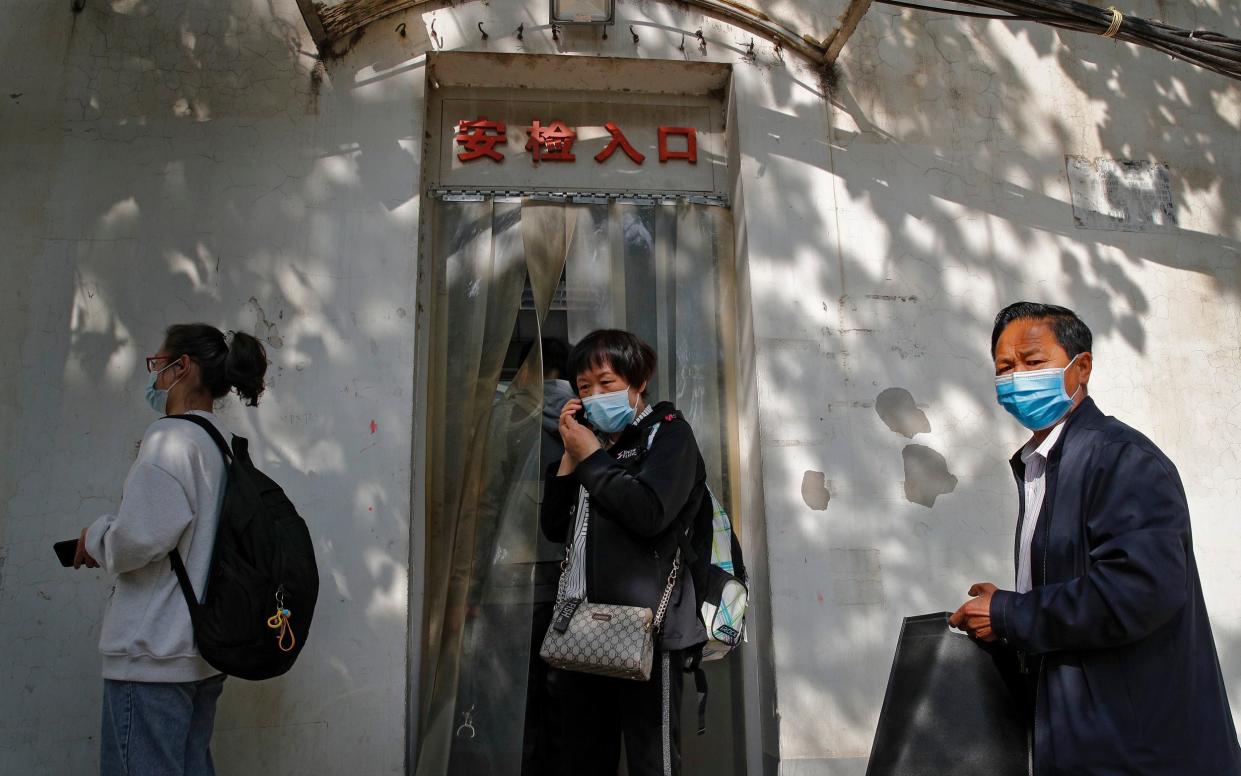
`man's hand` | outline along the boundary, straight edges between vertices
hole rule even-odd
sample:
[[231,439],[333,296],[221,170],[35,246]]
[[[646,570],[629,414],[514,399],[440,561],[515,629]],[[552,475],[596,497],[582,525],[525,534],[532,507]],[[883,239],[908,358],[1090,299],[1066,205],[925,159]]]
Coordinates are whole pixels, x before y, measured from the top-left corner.
[[996,585],[988,582],[974,584],[967,593],[973,597],[962,605],[949,619],[949,625],[963,630],[972,636],[986,642],[993,642],[997,638],[992,629],[990,606],[993,594],[997,589]]
[[580,462],[602,447],[593,431],[577,421],[574,415],[582,409],[582,401],[573,398],[565,404],[560,415],[559,424],[559,431],[565,447],[565,453],[558,473],[563,476],[572,472]]
[[99,563],[86,551],[86,539],[87,529],[83,527],[78,541],[75,553],[73,568],[78,569],[84,565],[88,568],[99,568]]

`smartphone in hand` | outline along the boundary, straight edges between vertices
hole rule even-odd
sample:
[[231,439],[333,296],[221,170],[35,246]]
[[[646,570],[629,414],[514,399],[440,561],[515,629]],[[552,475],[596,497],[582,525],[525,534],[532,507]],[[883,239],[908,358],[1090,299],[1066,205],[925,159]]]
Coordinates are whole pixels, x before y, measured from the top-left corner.
[[593,431],[593,427],[587,419],[584,407],[583,408],[577,411],[573,416],[576,422]]
[[72,567],[74,562],[78,541],[78,539],[73,539],[57,542],[53,545],[53,549],[62,566],[67,567]]

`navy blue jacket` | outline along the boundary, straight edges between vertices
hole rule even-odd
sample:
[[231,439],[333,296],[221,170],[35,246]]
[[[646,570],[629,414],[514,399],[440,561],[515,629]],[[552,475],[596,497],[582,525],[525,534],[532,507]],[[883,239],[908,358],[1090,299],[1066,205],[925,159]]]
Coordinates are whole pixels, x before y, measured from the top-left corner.
[[[990,604],[993,629],[1003,643],[1032,657],[1038,681],[1033,714],[1034,772],[1040,776],[1190,776],[1241,776],[1241,755],[1196,568],[1186,495],[1175,467],[1149,439],[1114,418],[1103,415],[1089,397],[1066,420],[1066,428],[1048,457],[1045,499],[1031,546],[1033,589],[1025,594],[997,590]],[[1021,493],[1025,470],[1018,454],[1010,461]]]

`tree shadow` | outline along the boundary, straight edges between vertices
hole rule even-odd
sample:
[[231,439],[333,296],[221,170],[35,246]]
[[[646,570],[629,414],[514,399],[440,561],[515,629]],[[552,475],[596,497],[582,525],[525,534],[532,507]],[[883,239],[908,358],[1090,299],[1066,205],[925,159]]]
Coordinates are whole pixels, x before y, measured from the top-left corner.
[[[1197,419],[1142,369],[1167,359],[1186,374],[1212,373],[1236,357],[1237,260],[1241,255],[1241,123],[1235,84],[1147,50],[1031,25],[974,22],[874,7],[825,90],[814,72],[759,42],[755,62],[743,58],[745,35],[710,34],[709,57],[732,61],[747,89],[740,127],[752,300],[757,370],[773,632],[752,634],[773,652],[785,761],[833,758],[864,768],[901,617],[956,607],[974,580],[1009,581],[1015,501],[1006,459],[1022,439],[993,404],[986,339],[995,310],[1016,298],[1042,298],[1076,308],[1096,332],[1099,388],[1123,420],[1161,409],[1155,441],[1202,453],[1180,462],[1205,544],[1221,538],[1233,493],[1221,484],[1239,455],[1219,436],[1214,412]],[[225,421],[251,440],[258,463],[288,490],[311,526],[322,572],[321,601],[306,657],[289,677],[257,685],[230,682],[219,718],[217,757],[223,772],[280,771],[284,762],[355,762],[389,773],[402,767],[406,663],[408,573],[417,232],[422,113],[408,106],[420,91],[428,36],[411,13],[408,37],[367,35],[337,60],[318,62],[292,3],[187,2],[89,2],[50,58],[69,102],[45,98],[36,124],[52,176],[45,210],[0,210],[41,224],[34,251],[12,256],[28,319],[15,358],[14,454],[0,568],[0,684],[21,700],[0,709],[0,771],[78,773],[94,762],[98,711],[96,637],[107,592],[89,576],[63,574],[47,547],[118,503],[121,481],[149,415],[139,400],[143,363],[169,322],[200,319],[258,334],[269,346],[271,390],[258,413],[226,405]],[[1180,228],[1140,235],[1075,227],[1065,173],[1065,154],[1170,161]],[[904,448],[915,443],[943,457],[954,486],[926,507],[907,498]],[[1239,34],[1241,9],[1150,0],[1143,15]],[[682,8],[640,3],[660,25],[642,29],[645,50],[676,59],[679,30],[693,31]],[[931,428],[908,437],[889,428],[875,408],[879,395],[904,388]],[[1208,601],[1221,601],[1215,629],[1226,677],[1241,676],[1241,624],[1207,583]],[[487,13],[516,23],[530,14],[492,5]],[[1215,570],[1230,557],[1203,553]]]
[[[957,608],[971,583],[988,579],[1011,586],[1016,499],[1006,459],[1024,439],[994,404],[988,343],[994,312],[1021,297],[1063,304],[1079,312],[1095,332],[1098,393],[1109,410],[1153,436],[1181,465],[1203,543],[1221,539],[1229,507],[1211,480],[1212,455],[1181,438],[1178,427],[1192,412],[1173,409],[1147,368],[1201,369],[1237,347],[1178,319],[1184,305],[1235,305],[1241,292],[1235,265],[1241,254],[1235,83],[1147,50],[1029,24],[988,23],[874,7],[863,22],[826,90],[828,128],[823,138],[805,137],[822,108],[773,83],[770,93],[789,98],[745,115],[766,137],[743,139],[746,200],[770,203],[749,220],[747,240],[772,267],[752,267],[772,614],[783,760],[843,773],[863,772],[902,617]],[[1065,165],[1066,154],[1169,162],[1179,226],[1136,233],[1082,229],[1074,224]],[[875,401],[891,388],[907,390],[932,427],[910,440],[886,426]],[[1166,21],[1237,34],[1241,12],[1167,7]],[[1238,621],[1233,611],[1221,608],[1215,624],[1226,677],[1236,677]],[[805,497],[806,480],[824,481],[827,494]],[[783,196],[774,199],[765,178],[775,170]],[[1231,445],[1221,440],[1211,448],[1231,460]]]
[[[311,528],[323,584],[305,656],[288,676],[261,683],[230,681],[220,706],[214,750],[221,772],[281,771],[287,762],[367,762],[377,772],[398,772],[405,760],[404,721],[390,712],[405,708],[414,322],[416,311],[415,231],[421,138],[409,120],[408,95],[423,74],[408,52],[371,45],[374,62],[406,63],[396,75],[372,70],[368,83],[332,85],[292,3],[126,1],[89,3],[79,16],[55,4],[71,29],[48,63],[70,97],[46,142],[54,162],[36,250],[13,260],[31,322],[18,347],[23,368],[15,383],[13,490],[5,517],[0,622],[5,659],[0,681],[25,699],[0,711],[0,771],[86,773],[98,759],[98,627],[109,591],[98,573],[68,573],[52,564],[49,545],[118,506],[122,482],[150,416],[141,399],[145,357],[158,348],[167,324],[200,320],[257,335],[269,351],[268,391],[256,412],[227,399],[218,411],[233,431],[249,438],[256,464],[285,488]],[[28,11],[32,25],[53,10]]]

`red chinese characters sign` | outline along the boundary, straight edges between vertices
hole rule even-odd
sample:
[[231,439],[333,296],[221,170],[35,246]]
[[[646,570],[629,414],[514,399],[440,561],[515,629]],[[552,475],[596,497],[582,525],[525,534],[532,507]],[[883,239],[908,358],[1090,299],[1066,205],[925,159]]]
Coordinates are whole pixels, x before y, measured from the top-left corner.
[[506,125],[502,122],[492,122],[483,117],[471,121],[460,121],[457,126],[456,142],[463,149],[457,154],[460,161],[467,162],[487,157],[498,163],[503,160],[503,156],[495,147],[506,139]]
[[611,140],[608,146],[595,156],[595,160],[600,163],[605,162],[619,147],[633,161],[638,164],[643,164],[645,156],[633,148],[618,126],[612,122],[606,122],[605,128],[611,136]]
[[537,164],[541,161],[573,162],[575,157],[571,150],[576,137],[576,131],[568,127],[561,121],[552,121],[548,127],[542,127],[539,120],[534,120],[526,130],[529,138],[524,149],[531,151],[532,160]]
[[[506,123],[493,121],[481,116],[471,120],[462,120],[457,123],[456,146],[458,160],[467,163],[487,159],[500,164],[504,159],[503,149],[507,143]],[[528,139],[524,148],[529,151],[532,163],[536,165],[542,162],[576,162],[573,146],[577,140],[577,131],[560,120],[552,120],[544,124],[537,119],[524,129]],[[661,164],[677,161],[697,165],[697,130],[692,127],[659,126],[657,132],[658,157]],[[599,165],[605,163],[619,150],[635,164],[642,165],[647,157],[635,148],[618,124],[607,121],[604,126],[611,140],[594,158]]]

